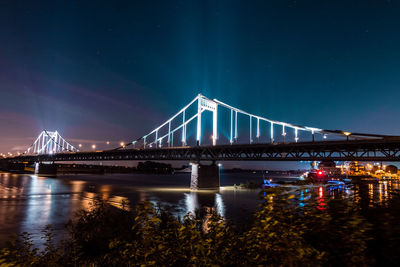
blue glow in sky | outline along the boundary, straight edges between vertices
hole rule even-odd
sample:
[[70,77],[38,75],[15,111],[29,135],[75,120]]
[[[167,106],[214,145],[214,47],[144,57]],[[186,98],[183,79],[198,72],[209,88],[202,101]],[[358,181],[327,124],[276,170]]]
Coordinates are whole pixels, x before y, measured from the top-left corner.
[[6,0],[0,3],[0,152],[20,150],[31,143],[42,129],[57,130],[67,139],[82,143],[130,141],[144,134],[172,115],[200,92],[211,98],[217,98],[236,107],[277,120],[327,129],[340,129],[353,131],[400,135],[400,124],[396,122],[400,114],[400,7],[398,1],[233,1],[16,1]]

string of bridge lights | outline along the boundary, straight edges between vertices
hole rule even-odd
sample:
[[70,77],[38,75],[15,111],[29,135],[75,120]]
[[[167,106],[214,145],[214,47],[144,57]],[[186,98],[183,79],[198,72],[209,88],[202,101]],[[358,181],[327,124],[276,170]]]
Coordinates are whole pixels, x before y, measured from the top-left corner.
[[[274,126],[281,126],[282,132],[280,133],[285,144],[288,129],[294,130],[294,142],[299,142],[299,131],[307,132],[311,133],[313,142],[315,138],[315,134],[320,134],[325,141],[328,135],[345,136],[348,140],[350,136],[354,138],[350,132],[326,130],[314,127],[304,126],[275,120],[249,113],[240,109],[234,107],[216,99],[212,100],[200,94],[169,119],[156,128],[151,131],[147,134],[126,145],[132,145],[135,147],[137,143],[142,142],[143,148],[150,147],[162,147],[165,139],[168,147],[173,146],[175,132],[181,131],[181,140],[182,146],[187,146],[187,133],[186,129],[188,124],[197,118],[196,141],[197,145],[201,145],[202,127],[201,123],[202,119],[202,113],[205,111],[211,111],[213,114],[213,133],[211,136],[213,146],[217,145],[218,135],[218,107],[230,110],[230,133],[229,140],[230,144],[237,143],[239,138],[238,131],[238,114],[244,115],[249,118],[249,143],[252,144],[254,142],[253,123],[256,119],[256,131],[255,135],[258,140],[261,136],[260,129],[260,123],[268,123],[270,126],[270,142],[275,143],[276,132],[274,132]],[[197,113],[190,117],[187,117],[187,111],[192,105],[196,105],[197,101]],[[182,118],[181,124],[172,129],[172,121],[178,119]],[[160,135],[161,129],[167,128],[167,134]],[[121,145],[118,149],[126,147]]]
[[[93,144],[89,146],[94,150],[97,148],[98,143],[97,144]],[[125,143],[126,142],[121,142],[119,143],[120,147],[124,147],[126,146]],[[107,146],[110,145],[111,142],[110,141],[106,141],[105,143]],[[80,149],[84,146],[82,144],[78,144],[78,146]]]
[[[218,137],[218,110],[222,108],[227,109],[230,114],[229,144],[233,144],[238,143],[239,136],[238,131],[238,114],[246,116],[248,120],[249,140],[250,145],[254,142],[254,135],[258,141],[261,136],[260,128],[262,123],[270,125],[270,131],[265,134],[269,137],[272,144],[276,143],[276,137],[278,135],[273,127],[281,126],[281,137],[284,144],[287,140],[287,134],[289,129],[293,130],[294,136],[293,140],[297,143],[300,139],[299,134],[300,131],[310,133],[313,142],[316,134],[321,135],[323,140],[326,140],[328,135],[342,136],[349,140],[350,137],[354,139],[384,138],[386,135],[381,135],[354,133],[337,130],[328,130],[278,121],[250,113],[227,104],[216,99],[211,99],[199,94],[183,108],[170,118],[147,134],[129,143],[120,142],[119,147],[112,149],[124,149],[131,144],[135,149],[137,144],[142,144],[141,148],[150,148],[154,147],[159,148],[163,146],[163,141],[166,140],[167,146],[174,147],[174,133],[181,132],[180,139],[182,146],[187,146],[187,127],[190,122],[196,120],[196,144],[201,146],[202,134],[202,113],[206,111],[212,112],[212,133],[211,138],[213,146],[217,145]],[[83,148],[83,144],[79,144],[77,149],[69,143],[56,131],[52,132],[44,130],[35,141],[23,154],[49,154],[71,152],[78,152]],[[195,104],[196,113],[189,118],[187,110]],[[0,157],[11,157],[14,155],[22,155],[18,152],[14,154],[9,152],[6,154],[0,153]],[[174,128],[171,127],[174,120],[179,120],[179,125]],[[91,145],[91,149],[95,152],[98,144],[95,143]],[[254,120],[256,123],[256,132],[254,133],[253,126]],[[107,147],[114,142],[106,141]],[[160,134],[162,129],[168,133]]]

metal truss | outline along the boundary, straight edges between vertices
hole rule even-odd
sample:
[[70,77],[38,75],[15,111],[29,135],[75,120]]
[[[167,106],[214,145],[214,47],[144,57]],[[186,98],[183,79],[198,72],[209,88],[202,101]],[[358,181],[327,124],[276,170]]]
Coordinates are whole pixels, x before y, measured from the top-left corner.
[[13,158],[18,160],[31,161],[98,161],[121,160],[171,160],[194,161],[315,161],[327,160],[342,161],[400,161],[400,139],[376,139],[374,140],[363,140],[331,141],[279,144],[264,144],[230,145],[204,146],[192,147],[157,148],[149,149],[131,149],[95,152],[62,153],[53,155],[23,156]]

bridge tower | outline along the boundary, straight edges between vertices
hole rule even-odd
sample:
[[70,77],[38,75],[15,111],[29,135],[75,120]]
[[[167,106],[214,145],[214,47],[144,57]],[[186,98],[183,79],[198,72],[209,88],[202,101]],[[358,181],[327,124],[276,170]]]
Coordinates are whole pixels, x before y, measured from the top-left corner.
[[[75,152],[79,151],[68,142],[60,135],[58,131],[51,131],[43,130],[32,145],[27,149],[24,154],[43,155],[49,154],[52,155],[59,153]],[[39,157],[39,161],[34,163],[34,173],[42,175],[55,175],[57,172],[57,165],[54,164],[54,162],[49,163],[45,163],[41,162]]]
[[218,125],[218,105],[216,102],[204,97],[200,94],[199,94],[198,98],[198,102],[197,123],[197,133],[196,138],[198,147],[201,143],[201,115],[203,111],[207,110],[213,112],[213,127],[212,144],[215,146],[217,142],[218,137],[218,133],[217,129]]

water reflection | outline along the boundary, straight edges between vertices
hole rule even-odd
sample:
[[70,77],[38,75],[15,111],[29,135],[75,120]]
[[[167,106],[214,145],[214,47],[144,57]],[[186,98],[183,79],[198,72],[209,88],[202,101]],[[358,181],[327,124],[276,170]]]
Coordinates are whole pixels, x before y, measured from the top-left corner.
[[197,210],[204,209],[210,209],[216,212],[219,216],[225,217],[225,206],[221,194],[219,193],[212,194],[208,193],[192,191],[188,193],[184,193],[185,199],[185,208],[179,212],[178,216],[182,217],[189,213],[194,215]]
[[[369,207],[373,207],[377,205],[382,205],[387,206],[388,202],[389,201],[391,197],[393,192],[395,192],[399,190],[399,180],[397,179],[393,179],[389,180],[382,180],[370,183],[368,183],[368,199]],[[359,189],[362,190],[361,186]]]
[[[258,205],[257,191],[251,190],[238,192],[234,190],[221,188],[220,192],[192,192],[186,187],[186,183],[180,187],[143,187],[113,184],[108,179],[107,184],[100,184],[97,179],[87,180],[70,179],[70,177],[54,178],[47,178],[31,175],[14,175],[6,173],[0,173],[0,245],[3,245],[8,236],[12,233],[28,232],[33,234],[35,243],[40,243],[42,235],[41,231],[48,223],[57,230],[63,230],[66,222],[73,217],[79,209],[90,210],[97,199],[105,200],[117,208],[132,209],[139,201],[149,201],[155,204],[172,207],[172,212],[177,216],[182,217],[189,212],[194,214],[196,210],[205,209],[209,214],[215,212],[224,217],[231,218],[239,218],[239,220],[246,220],[251,217],[252,212]],[[120,176],[120,180],[125,179],[129,181],[131,176]],[[183,180],[180,175],[178,179]],[[111,177],[103,176],[109,179]]]
[[[197,193],[193,192],[189,192],[191,193],[184,193],[185,197],[186,211],[189,213],[194,214],[197,208],[198,209],[199,207],[197,197]],[[182,215],[184,215],[183,213]]]
[[326,199],[343,199],[347,198],[362,207],[375,207],[381,205],[386,206],[391,198],[393,193],[398,192],[400,183],[399,179],[392,179],[388,180],[375,180],[361,181],[355,184],[339,185],[321,185],[317,187],[312,186],[306,189],[304,188],[298,191],[298,196],[297,200],[300,207],[303,207],[312,194],[309,193],[315,192],[317,202],[318,203],[317,208],[323,211],[326,207]]
[[322,186],[318,188],[318,203],[317,208],[320,210],[325,210],[325,205],[323,192],[323,188]]
[[[4,173],[0,173],[0,246],[4,243],[10,233],[28,232],[33,233],[36,239],[40,240],[42,229],[48,224],[61,231],[68,220],[74,217],[75,213],[81,209],[89,210],[96,199],[106,200],[116,208],[131,209],[140,201],[149,201],[156,205],[168,206],[174,215],[181,217],[189,213],[193,214],[198,210],[202,209],[209,215],[214,212],[225,218],[233,220],[239,223],[245,223],[251,220],[252,214],[258,207],[261,200],[258,197],[259,190],[237,190],[233,187],[221,187],[220,192],[192,192],[187,188],[190,178],[189,176],[164,176],[160,177],[123,175],[83,176],[64,176],[56,178],[46,178],[29,175],[19,175]],[[297,187],[297,200],[300,207],[305,206],[309,197],[316,197],[319,209],[325,210],[328,198],[335,199],[346,198],[367,207],[378,205],[386,205],[390,199],[392,192],[399,189],[399,181],[394,179],[376,181],[366,181],[351,185],[333,184],[329,185],[311,186],[304,188]],[[273,203],[273,196],[265,201]],[[225,176],[225,182],[229,184],[229,177]],[[232,184],[236,182],[239,177],[235,177]],[[164,183],[169,186],[159,187]],[[141,187],[140,185],[145,183],[146,187]]]

